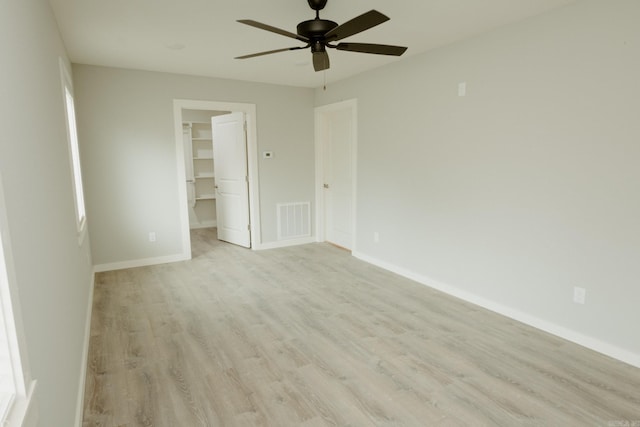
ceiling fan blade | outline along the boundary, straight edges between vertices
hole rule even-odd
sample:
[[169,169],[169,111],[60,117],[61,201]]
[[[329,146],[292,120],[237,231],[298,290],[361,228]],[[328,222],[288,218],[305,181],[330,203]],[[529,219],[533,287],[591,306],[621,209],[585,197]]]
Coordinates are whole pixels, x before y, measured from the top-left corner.
[[319,52],[313,52],[313,65],[316,72],[324,70],[329,69],[330,65],[328,53],[325,51],[321,51]]
[[335,49],[347,51],[381,55],[400,56],[407,50],[407,47],[387,45],[374,44],[360,43],[339,43]]
[[236,57],[233,59],[246,59],[265,55],[282,52],[287,51],[304,49],[308,47],[309,46],[304,46],[306,47],[296,47],[286,48],[268,51],[261,52],[242,56]]
[[268,31],[288,37],[296,39],[305,42],[309,42],[309,38],[293,33],[265,24],[252,20],[238,20],[237,22],[245,24],[250,26]]
[[376,26],[390,19],[390,18],[374,9],[336,27],[325,34],[326,41],[335,41],[343,39]]

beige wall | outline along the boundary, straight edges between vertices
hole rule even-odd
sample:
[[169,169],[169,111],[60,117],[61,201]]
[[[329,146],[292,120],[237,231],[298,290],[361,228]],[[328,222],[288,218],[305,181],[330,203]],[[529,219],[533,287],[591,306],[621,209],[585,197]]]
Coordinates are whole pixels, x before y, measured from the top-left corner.
[[[74,65],[74,81],[76,86],[79,127],[94,264],[107,264],[177,255],[182,252],[180,233],[178,189],[173,107],[173,99],[189,99],[257,104],[258,153],[268,149],[277,153],[273,159],[266,160],[259,158],[259,178],[262,243],[276,241],[276,203],[313,199],[313,90],[218,79],[80,65]],[[156,231],[157,243],[148,243],[149,231]]]
[[[357,97],[359,108],[357,246],[359,254],[440,285],[468,297],[587,341],[594,340],[640,365],[640,343],[637,326],[640,322],[640,191],[640,119],[640,54],[640,3],[634,0],[598,1],[585,1],[499,30],[342,81],[316,93],[317,106]],[[572,303],[573,286],[587,288],[586,305]],[[457,97],[458,83],[467,82],[467,97]],[[374,243],[373,232],[380,233],[380,243]]]
[[3,208],[6,212],[10,241],[16,285],[19,295],[31,376],[38,381],[36,397],[41,426],[74,426],[83,362],[82,358],[92,276],[88,241],[79,247],[77,238],[69,154],[66,132],[64,104],[59,65],[59,56],[66,60],[66,55],[48,2],[37,0],[8,0],[3,2],[0,17],[0,56],[2,63],[0,67],[0,169],[4,190]]

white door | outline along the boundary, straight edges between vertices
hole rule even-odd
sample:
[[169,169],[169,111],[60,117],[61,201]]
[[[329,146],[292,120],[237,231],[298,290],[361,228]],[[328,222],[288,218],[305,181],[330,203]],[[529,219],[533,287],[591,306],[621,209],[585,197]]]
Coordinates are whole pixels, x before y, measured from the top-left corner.
[[249,248],[250,245],[249,195],[248,190],[247,155],[244,112],[237,112],[221,116],[212,117],[212,127],[214,154],[214,169],[216,192],[216,201],[217,229],[218,239]]
[[324,209],[325,240],[344,248],[352,250],[353,201],[353,179],[352,175],[354,126],[352,109],[350,107],[327,111],[321,114],[322,138]]

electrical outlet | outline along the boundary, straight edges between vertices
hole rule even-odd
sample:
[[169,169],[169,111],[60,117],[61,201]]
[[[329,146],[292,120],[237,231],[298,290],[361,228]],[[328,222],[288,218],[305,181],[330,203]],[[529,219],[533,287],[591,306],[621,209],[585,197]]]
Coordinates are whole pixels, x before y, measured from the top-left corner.
[[574,287],[573,300],[575,303],[580,304],[585,304],[586,294],[586,289],[584,288],[578,287]]
[[156,233],[154,232],[149,232],[148,238],[149,240],[149,242],[156,242]]
[[458,84],[458,96],[461,97],[465,97],[466,95],[466,82],[462,82]]
[[375,243],[378,243],[380,240],[379,231],[378,233],[377,231],[373,233],[373,239]]

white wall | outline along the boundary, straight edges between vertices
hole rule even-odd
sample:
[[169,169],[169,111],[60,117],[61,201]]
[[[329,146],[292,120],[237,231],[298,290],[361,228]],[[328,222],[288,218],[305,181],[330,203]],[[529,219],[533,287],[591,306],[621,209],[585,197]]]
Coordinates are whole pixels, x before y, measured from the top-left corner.
[[67,58],[48,2],[40,0],[2,0],[0,17],[0,57],[2,61],[0,68],[0,172],[4,186],[7,220],[12,244],[11,248],[32,377],[38,381],[36,396],[41,426],[70,426],[74,424],[83,360],[84,336],[92,278],[90,265],[88,240],[79,248],[76,233],[74,205],[59,63],[59,57]]
[[[595,1],[583,1],[554,12],[339,82],[315,93],[317,106],[357,97],[359,108],[357,246],[362,256],[474,300],[574,338],[640,365],[640,341],[637,327],[640,323],[640,191],[640,119],[640,54],[640,4],[637,0]],[[586,287],[586,305],[572,303],[573,286]],[[467,82],[467,97],[457,97],[458,82]],[[380,244],[373,243],[373,232],[380,232]]]
[[[109,264],[175,255],[181,253],[179,210],[177,179],[173,111],[173,99],[190,99],[257,104],[258,151],[270,150],[277,153],[272,160],[259,159],[262,243],[276,241],[276,203],[313,199],[313,90],[307,89],[198,77],[80,65],[73,65],[78,109],[79,132],[82,148],[94,264]],[[156,231],[157,243],[148,243],[149,231]]]
[[182,121],[196,121],[205,122],[209,123],[211,121],[211,117],[221,115],[228,114],[228,111],[219,111],[197,110],[183,109],[182,114]]

